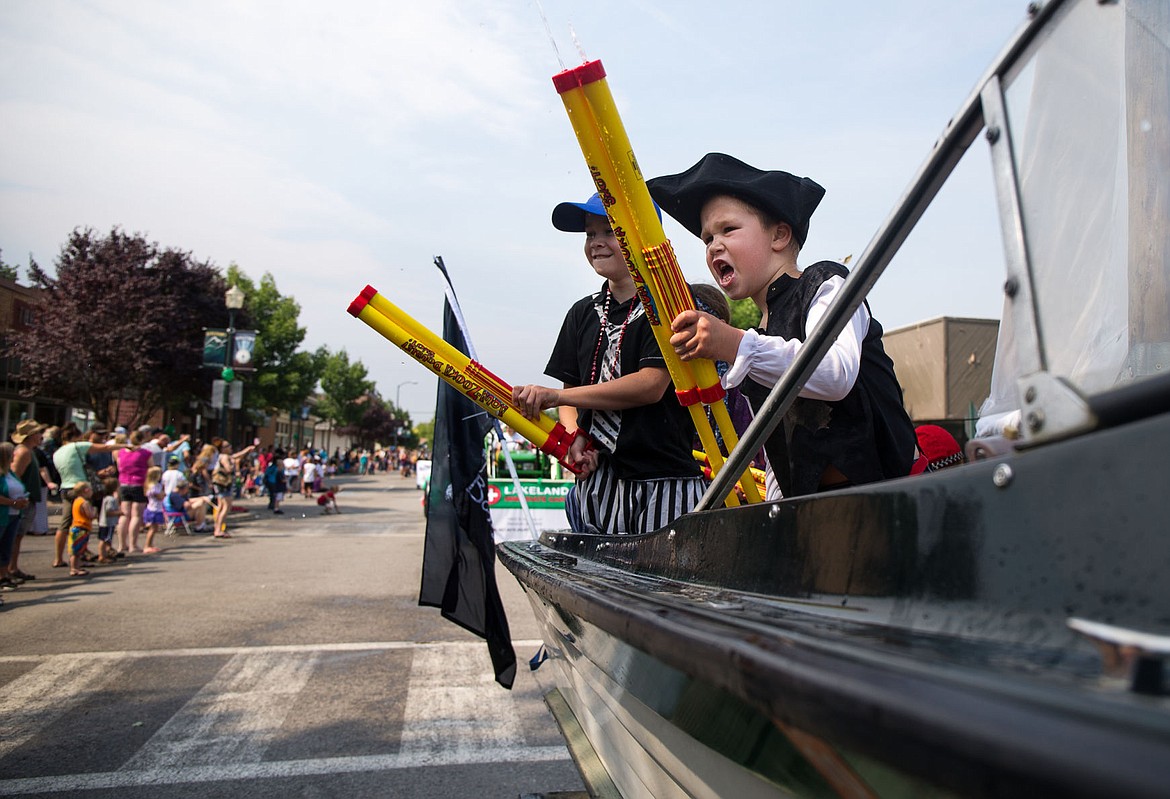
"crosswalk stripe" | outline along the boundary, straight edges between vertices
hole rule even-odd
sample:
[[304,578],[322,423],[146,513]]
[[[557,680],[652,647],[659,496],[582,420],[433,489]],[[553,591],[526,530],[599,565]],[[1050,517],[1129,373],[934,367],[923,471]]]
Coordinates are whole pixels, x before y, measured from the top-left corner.
[[[54,776],[0,779],[0,795],[13,795],[385,771],[430,766],[567,761],[570,755],[564,745],[530,746],[525,743],[522,726],[509,693],[494,685],[489,659],[483,642],[371,642],[355,643],[202,648],[1,657],[0,663],[34,663],[34,669],[0,686],[0,759],[97,693],[106,690],[120,671],[117,663],[134,658],[230,656],[230,660],[117,771]],[[262,761],[325,652],[401,651],[412,653],[400,751],[396,754]],[[540,641],[513,641],[520,651]]]
[[395,754],[201,766],[82,774],[0,780],[0,795],[13,795],[150,786],[175,785],[257,779],[268,779],[364,772],[378,772],[427,766],[449,766],[504,763],[525,763],[569,760],[569,753],[563,745],[553,746],[493,748],[470,752]]
[[[414,652],[412,660],[403,722],[402,753],[411,757],[429,754],[440,758],[453,757],[458,759],[480,750],[515,747],[523,743],[523,732],[512,702],[504,690],[494,690],[490,659],[485,649],[475,653],[448,647],[436,647]],[[473,707],[475,718],[469,718]]]
[[4,757],[35,735],[38,731],[59,719],[90,696],[100,692],[113,680],[117,672],[109,659],[95,660],[83,654],[48,656],[41,664],[0,688],[0,758]]
[[319,658],[318,653],[263,653],[236,655],[181,709],[164,724],[121,769],[129,771],[145,771],[176,767],[259,762],[293,706],[295,697],[306,685]]
[[[390,650],[410,650],[440,648],[449,649],[459,647],[467,649],[483,649],[486,645],[481,641],[431,642],[394,641],[377,641],[373,642],[353,642],[189,648],[150,650],[129,650],[68,653],[53,655],[0,655],[0,663],[38,663],[54,658],[83,658],[87,660],[104,660],[145,657],[196,657],[246,654],[312,652],[348,652]],[[513,640],[513,646],[520,651],[540,646],[542,642],[538,639]],[[0,695],[6,689],[0,685]]]

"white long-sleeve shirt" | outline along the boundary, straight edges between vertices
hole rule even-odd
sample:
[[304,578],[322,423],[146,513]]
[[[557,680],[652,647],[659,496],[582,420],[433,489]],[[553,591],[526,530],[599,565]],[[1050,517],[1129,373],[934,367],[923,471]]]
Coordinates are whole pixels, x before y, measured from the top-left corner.
[[[869,329],[870,314],[863,303],[853,315],[799,394],[802,397],[831,401],[841,400],[851,391],[859,374],[862,346]],[[748,377],[765,386],[774,385],[790,367],[805,344],[799,340],[763,335],[752,329],[746,331],[740,343],[736,357],[722,381],[725,388],[736,387]],[[810,335],[819,325],[845,283],[842,277],[831,277],[819,288],[809,309],[806,335]]]
[[[858,308],[799,393],[801,397],[830,401],[842,400],[853,389],[860,371],[860,361],[863,342],[868,333],[871,316],[863,303]],[[749,377],[763,386],[774,385],[790,367],[804,346],[803,341],[761,334],[754,329],[748,329],[742,339],[734,361],[721,381],[725,388],[736,387]],[[825,281],[816,293],[808,314],[806,335],[810,335],[817,328],[844,285],[844,278],[832,277]],[[769,462],[766,471],[766,501],[775,501],[783,497]]]

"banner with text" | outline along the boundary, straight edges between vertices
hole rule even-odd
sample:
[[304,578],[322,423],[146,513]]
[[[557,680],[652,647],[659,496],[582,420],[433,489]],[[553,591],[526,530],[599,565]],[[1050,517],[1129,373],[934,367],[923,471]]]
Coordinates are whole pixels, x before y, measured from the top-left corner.
[[[488,506],[491,512],[494,540],[498,543],[505,541],[531,540],[531,530],[523,514],[514,483],[509,479],[493,479],[489,481]],[[569,526],[564,509],[565,498],[574,484],[574,480],[521,480],[520,484],[538,530],[567,530]]]

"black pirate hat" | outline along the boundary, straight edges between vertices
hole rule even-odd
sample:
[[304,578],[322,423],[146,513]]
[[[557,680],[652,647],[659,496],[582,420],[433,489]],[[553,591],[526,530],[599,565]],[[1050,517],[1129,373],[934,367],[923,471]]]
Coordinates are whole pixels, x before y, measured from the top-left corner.
[[689,169],[681,173],[653,178],[647,182],[651,195],[663,210],[696,236],[701,235],[700,213],[707,200],[716,195],[730,195],[757,207],[773,218],[788,223],[801,246],[807,238],[810,218],[825,193],[824,188],[809,178],[802,178],[783,171],[763,171],[722,153],[710,153]]

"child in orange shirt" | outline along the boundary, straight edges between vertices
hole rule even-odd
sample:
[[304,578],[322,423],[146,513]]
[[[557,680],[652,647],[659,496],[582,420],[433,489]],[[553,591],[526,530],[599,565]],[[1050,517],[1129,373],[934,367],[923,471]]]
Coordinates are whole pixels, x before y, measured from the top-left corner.
[[84,554],[87,550],[89,537],[96,513],[91,501],[93,490],[89,483],[83,481],[75,484],[73,488],[72,523],[70,530],[70,576],[86,576],[89,572],[82,567]]

